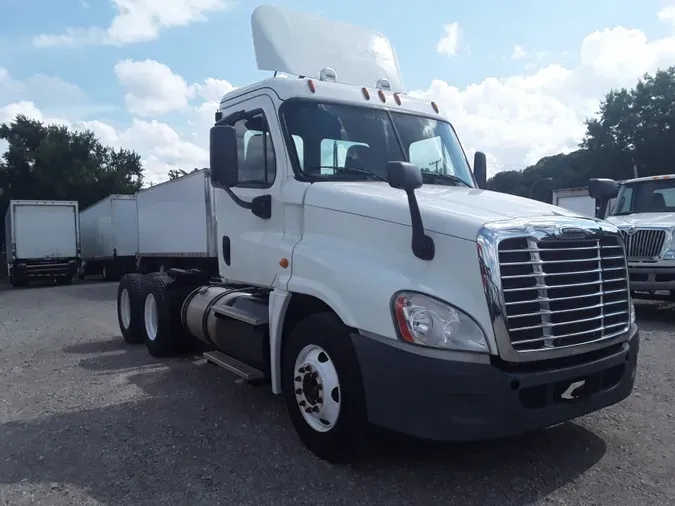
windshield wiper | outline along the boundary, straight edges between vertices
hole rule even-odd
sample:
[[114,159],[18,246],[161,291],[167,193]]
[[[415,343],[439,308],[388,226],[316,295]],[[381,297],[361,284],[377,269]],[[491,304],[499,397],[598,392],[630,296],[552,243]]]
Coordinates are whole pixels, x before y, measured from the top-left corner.
[[357,168],[339,167],[329,166],[325,166],[319,165],[321,166],[313,166],[310,168],[317,169],[326,168],[334,170],[336,174],[340,172],[346,172],[366,174],[371,176],[381,181],[387,182],[387,179],[376,173],[376,172],[365,169]]
[[439,179],[443,181],[457,183],[466,187],[473,187],[460,178],[454,175],[422,171],[422,177],[434,178],[434,177]]

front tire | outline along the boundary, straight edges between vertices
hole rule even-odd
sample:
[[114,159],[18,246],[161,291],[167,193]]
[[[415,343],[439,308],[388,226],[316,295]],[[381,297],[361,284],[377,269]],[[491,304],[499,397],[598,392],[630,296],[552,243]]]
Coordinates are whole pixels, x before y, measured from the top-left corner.
[[345,462],[359,456],[365,448],[367,429],[366,403],[360,366],[347,329],[334,313],[318,313],[310,316],[298,323],[288,337],[283,350],[282,379],[283,393],[292,423],[302,442],[317,456],[331,462]]

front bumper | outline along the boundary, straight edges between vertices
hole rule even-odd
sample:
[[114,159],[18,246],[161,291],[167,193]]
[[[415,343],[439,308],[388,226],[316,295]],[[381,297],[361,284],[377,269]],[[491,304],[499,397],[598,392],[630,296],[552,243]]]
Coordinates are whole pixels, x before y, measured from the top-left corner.
[[669,261],[667,265],[650,264],[635,264],[629,263],[628,267],[630,279],[630,286],[631,290],[640,290],[644,291],[661,290],[675,290],[675,263]]
[[72,276],[77,272],[80,262],[76,259],[69,259],[67,260],[59,260],[55,261],[51,260],[19,261],[15,263],[13,267],[18,275],[27,278],[39,278],[59,276]]
[[[634,324],[629,341],[574,364],[520,372],[506,371],[492,364],[451,361],[446,359],[443,351],[411,349],[411,345],[353,334],[352,338],[361,367],[364,383],[369,421],[373,424],[420,438],[447,441],[465,441],[491,439],[511,436],[554,425],[598,410],[619,402],[629,396],[633,388],[639,347],[639,331]],[[581,399],[564,400],[561,396],[571,384],[585,379]]]

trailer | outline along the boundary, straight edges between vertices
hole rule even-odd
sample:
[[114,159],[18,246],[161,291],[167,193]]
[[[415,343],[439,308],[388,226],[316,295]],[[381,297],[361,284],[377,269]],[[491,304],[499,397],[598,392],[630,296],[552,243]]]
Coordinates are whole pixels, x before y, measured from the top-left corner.
[[553,190],[552,195],[552,204],[567,209],[578,212],[582,215],[590,217],[595,217],[596,213],[596,201],[590,197],[588,187],[577,187],[575,188],[568,188]]
[[124,273],[135,271],[138,246],[138,226],[136,200],[134,195],[112,194],[86,208],[80,212],[80,218],[82,261],[80,272],[82,276],[96,274],[102,275],[106,281],[118,281]]
[[6,254],[7,275],[14,287],[25,286],[30,280],[52,278],[59,284],[71,284],[73,275],[77,272],[80,262],[80,234],[78,214],[78,202],[72,201],[23,200],[11,200],[5,214]]
[[164,272],[172,267],[185,268],[197,268],[216,275],[218,271],[217,262],[217,237],[214,193],[208,169],[202,169],[169,181],[158,184],[137,192],[136,197],[138,236],[138,247],[136,265],[138,271],[144,273],[157,271]]
[[[357,459],[368,443],[370,424],[425,439],[467,441],[508,437],[564,422],[621,402],[633,391],[640,339],[626,274],[626,259],[619,229],[610,223],[529,199],[486,190],[486,155],[476,151],[471,167],[449,119],[437,103],[405,93],[394,49],[382,33],[264,4],[254,9],[251,22],[257,67],[277,75],[228,92],[219,103],[210,132],[210,176],[216,207],[180,216],[176,182],[166,184],[177,197],[164,200],[153,226],[174,229],[175,251],[186,251],[185,228],[195,228],[196,244],[217,250],[218,276],[195,269],[169,269],[166,273],[126,274],[118,285],[117,314],[122,337],[129,343],[142,343],[155,358],[202,351],[207,362],[225,369],[252,385],[266,385],[283,399],[298,438],[317,456],[333,462]],[[217,241],[208,242],[211,209],[215,209]],[[596,198],[614,196],[611,185],[599,185]]]

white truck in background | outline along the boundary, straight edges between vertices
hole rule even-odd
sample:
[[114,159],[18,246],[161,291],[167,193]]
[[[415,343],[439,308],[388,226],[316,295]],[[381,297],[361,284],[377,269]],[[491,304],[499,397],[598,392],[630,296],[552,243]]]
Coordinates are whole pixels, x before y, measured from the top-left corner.
[[552,191],[552,204],[581,214],[588,217],[595,217],[606,218],[610,211],[615,199],[610,199],[602,216],[598,216],[597,201],[591,197],[590,192],[588,187],[576,187],[574,188],[565,188]]
[[164,272],[171,268],[197,268],[206,273],[218,275],[216,215],[214,193],[207,168],[137,191],[136,196],[138,249],[137,254],[137,271],[144,273],[157,271]]
[[596,200],[591,197],[587,187],[578,187],[574,188],[568,188],[552,190],[552,204],[578,213],[588,217],[596,217]]
[[612,182],[616,187],[617,196],[614,204],[609,211],[606,220],[616,226],[621,232],[624,239],[629,271],[631,289],[636,292],[647,292],[668,291],[671,296],[675,296],[675,174],[641,177],[619,182]]
[[112,194],[86,208],[80,212],[80,219],[82,262],[80,271],[81,275],[100,274],[107,281],[113,280],[118,281],[124,273],[135,271],[139,239],[138,230],[136,199],[134,195]]
[[[620,402],[632,393],[640,340],[629,289],[622,238],[615,225],[533,200],[485,190],[486,155],[476,152],[472,170],[451,124],[436,103],[405,94],[394,50],[383,34],[264,4],[254,10],[251,23],[258,69],[286,73],[228,92],[221,100],[210,135],[210,176],[214,189],[219,279],[197,270],[170,269],[167,273],[126,274],[118,286],[117,313],[122,334],[128,343],[143,343],[154,357],[169,356],[203,346],[205,358],[252,383],[269,383],[273,393],[283,395],[293,426],[306,446],[323,459],[338,461],[357,455],[366,442],[369,423],[427,439],[463,441],[504,437],[560,423]],[[182,221],[199,229],[209,226],[202,215]],[[595,188],[596,197],[609,198],[613,187],[601,184]],[[161,225],[173,226],[166,207]]]
[[52,278],[59,284],[70,284],[79,267],[80,259],[80,235],[78,213],[78,203],[73,201],[21,200],[10,200],[5,216],[5,233],[7,274],[13,287],[25,286],[30,280]]

